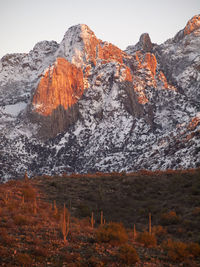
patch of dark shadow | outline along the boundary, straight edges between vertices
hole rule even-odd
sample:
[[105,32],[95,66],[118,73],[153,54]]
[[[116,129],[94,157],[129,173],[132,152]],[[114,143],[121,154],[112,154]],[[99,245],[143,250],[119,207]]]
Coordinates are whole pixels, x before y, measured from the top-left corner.
[[133,85],[131,82],[125,81],[127,82],[120,83],[120,86],[121,92],[119,95],[120,100],[121,100],[124,105],[125,108],[127,112],[133,116],[140,117],[144,114],[144,107],[140,104],[138,103],[136,95],[134,91]]
[[53,111],[50,116],[43,116],[35,112],[29,112],[29,116],[30,120],[34,123],[38,123],[40,126],[39,125],[38,136],[43,140],[47,140],[53,138],[58,134],[63,132],[66,130],[78,120],[79,116],[79,110],[77,102],[66,110],[62,105],[60,105],[55,109]]

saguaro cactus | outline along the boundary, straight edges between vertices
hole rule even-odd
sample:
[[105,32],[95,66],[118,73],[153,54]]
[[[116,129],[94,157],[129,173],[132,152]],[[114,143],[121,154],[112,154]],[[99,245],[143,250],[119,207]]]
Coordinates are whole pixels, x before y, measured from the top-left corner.
[[28,177],[27,171],[25,171],[24,177],[24,181],[27,182],[28,182],[29,178]]
[[137,235],[135,223],[134,225],[133,234],[134,242],[136,239]]
[[24,195],[22,195],[22,204],[23,206],[25,202]]
[[67,223],[66,220],[66,210],[65,205],[64,203],[63,218],[61,225],[61,228],[63,236],[64,243],[68,242],[67,241],[67,239],[66,239],[68,235],[69,231],[70,217],[69,211],[67,214]]
[[100,222],[102,226],[103,224],[103,211],[101,211],[101,219]]
[[152,232],[151,225],[151,213],[149,213],[149,234],[153,233]]
[[91,227],[94,228],[95,221],[94,218],[94,213],[92,211],[91,218]]
[[53,203],[54,211],[54,215],[57,215],[57,210],[56,201],[54,199],[54,205]]
[[37,203],[36,198],[34,198],[33,209],[34,214],[36,215],[37,213]]

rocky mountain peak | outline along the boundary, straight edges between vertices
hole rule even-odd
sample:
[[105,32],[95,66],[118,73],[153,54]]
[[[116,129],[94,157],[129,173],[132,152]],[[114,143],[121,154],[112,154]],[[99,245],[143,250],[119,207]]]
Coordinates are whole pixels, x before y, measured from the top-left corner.
[[51,51],[54,49],[58,49],[58,45],[59,46],[57,42],[55,41],[50,41],[44,40],[46,41],[41,41],[37,43],[36,44],[33,48],[33,51],[37,52],[36,51],[42,52]]
[[[33,113],[34,120],[35,122],[35,115],[39,115],[36,120],[41,121],[47,120],[49,121],[41,124],[45,125],[49,124],[52,129],[55,121],[55,116],[62,117],[56,131],[54,129],[54,136],[58,133],[66,129],[70,124],[69,122],[76,122],[78,111],[78,106],[76,104],[82,97],[84,91],[95,85],[101,85],[102,81],[102,76],[101,69],[108,68],[111,73],[107,73],[106,78],[110,76],[109,86],[113,85],[113,77],[122,81],[127,81],[132,82],[132,76],[130,68],[122,62],[124,58],[129,56],[117,47],[107,42],[103,42],[97,38],[87,25],[83,24],[79,24],[70,28],[66,33],[58,49],[55,54],[56,61],[48,66],[39,76],[40,80],[32,98],[31,109]],[[74,114],[68,116],[65,112]],[[42,132],[49,132],[46,130],[42,130]],[[110,66],[106,65],[111,62]],[[100,73],[95,77],[98,72]]]
[[188,22],[185,28],[184,29],[184,35],[186,35],[190,34],[200,28],[200,15],[196,15],[192,17]]
[[[86,24],[79,24],[78,25],[70,27],[67,32],[66,32],[58,50],[56,54],[57,57],[63,57],[67,59],[70,62],[74,64],[78,67],[83,67],[88,60],[93,59],[95,55],[94,56],[95,51],[94,51],[93,47],[96,47],[98,40],[95,35]],[[87,57],[92,57],[90,58]]]
[[150,37],[148,33],[143,33],[140,37],[139,42],[132,46],[132,45],[127,47],[125,51],[126,53],[130,54],[134,54],[135,52],[140,50],[141,51],[145,53],[148,52],[152,52],[153,46],[152,42],[151,41]]
[[160,45],[153,44],[148,34],[142,34],[138,43],[128,48],[125,52],[114,45],[100,40],[87,25],[81,24],[69,28],[60,44],[53,41],[46,41],[40,42],[27,54],[15,54],[7,55],[0,60],[0,144],[0,176],[6,179],[19,175],[28,169],[32,175],[71,172],[89,172],[132,171],[140,169],[161,169],[192,168],[200,166],[200,132],[199,105],[198,100],[200,95],[199,46],[200,42],[199,27],[199,16],[195,16],[185,28],[178,33],[177,38],[173,38]]
[[64,57],[70,62],[78,67],[84,68],[89,65],[91,67],[96,66],[97,62],[104,63],[102,64],[112,61],[123,63],[123,57],[126,57],[126,54],[122,50],[110,43],[104,42],[96,37],[94,33],[87,25],[83,24],[79,24],[70,28],[66,33],[61,43],[59,48],[56,53],[56,57]]
[[143,33],[140,37],[139,42],[140,50],[144,51],[145,52],[151,52],[153,47],[150,37],[148,33]]

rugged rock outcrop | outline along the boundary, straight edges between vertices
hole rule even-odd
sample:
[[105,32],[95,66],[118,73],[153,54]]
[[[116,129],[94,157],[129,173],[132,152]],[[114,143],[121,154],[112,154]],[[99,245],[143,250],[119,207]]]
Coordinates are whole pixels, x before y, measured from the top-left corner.
[[159,63],[161,69],[165,75],[168,81],[175,85],[181,93],[185,94],[191,101],[199,102],[200,100],[200,57],[199,53],[200,41],[200,16],[198,15],[192,18],[187,24],[185,28],[178,33],[174,38],[170,39],[164,43],[159,46],[154,46],[154,52]]
[[71,27],[66,33],[61,43],[51,42],[46,41],[38,43],[30,53],[7,55],[0,60],[0,179],[8,179],[22,174],[27,168],[30,175],[61,173],[65,172],[128,171],[143,169],[191,168],[200,166],[200,112],[199,107],[200,87],[199,47],[200,43],[199,16],[195,16],[175,37],[160,45],[153,45],[148,34],[143,34],[137,44],[129,47],[124,51],[111,44],[99,40],[88,26],[82,24]]
[[[41,121],[41,127],[39,131],[39,136],[48,138],[53,137],[57,134],[64,131],[73,123],[77,120],[79,114],[77,102],[82,96],[84,90],[92,86],[92,81],[88,81],[92,71],[99,65],[103,65],[112,62],[116,62],[115,79],[120,78],[121,81],[134,81],[129,66],[123,63],[124,59],[128,58],[128,55],[117,47],[112,44],[102,41],[96,38],[95,34],[91,31],[87,25],[78,25],[70,28],[65,35],[61,43],[59,48],[56,52],[57,60],[45,70],[44,74],[39,75],[41,78],[39,84],[34,93],[32,103],[32,108],[33,114],[30,116],[33,122]],[[101,85],[101,73],[96,78],[95,85]],[[39,114],[42,116],[37,116]]]
[[136,45],[132,46],[128,46],[125,51],[129,54],[132,54],[137,51],[150,52],[152,52],[152,50],[154,46],[154,44],[152,44],[150,37],[148,33],[143,33],[140,37],[139,41]]
[[198,15],[194,16],[191,20],[189,20],[185,28],[184,29],[184,35],[186,35],[190,34],[195,31],[199,29],[200,27],[200,15]]
[[93,31],[86,25],[81,24],[72,27],[67,31],[63,39],[57,52],[56,51],[56,56],[63,57],[78,67],[81,67],[89,65],[95,66],[100,61],[105,64],[109,62],[114,61],[118,62],[122,64],[123,62],[123,57],[126,57],[126,53],[125,53],[117,47],[112,44],[105,42],[103,42],[96,37]]

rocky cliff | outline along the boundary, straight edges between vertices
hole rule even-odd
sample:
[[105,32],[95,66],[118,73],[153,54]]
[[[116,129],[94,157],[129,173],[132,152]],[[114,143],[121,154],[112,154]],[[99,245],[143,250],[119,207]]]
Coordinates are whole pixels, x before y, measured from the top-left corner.
[[181,31],[173,38],[160,45],[153,44],[148,34],[142,34],[138,44],[130,46],[124,51],[109,43],[99,40],[88,26],[80,24],[69,28],[60,44],[45,41],[38,43],[29,54],[12,54],[4,56],[0,62],[0,126],[1,130],[0,139],[0,176],[1,180],[13,178],[22,174],[26,170],[32,175],[44,173],[48,174],[68,172],[123,171],[132,171],[140,169],[164,169],[191,168],[200,166],[200,107],[199,103],[200,95],[200,15],[193,17]]

